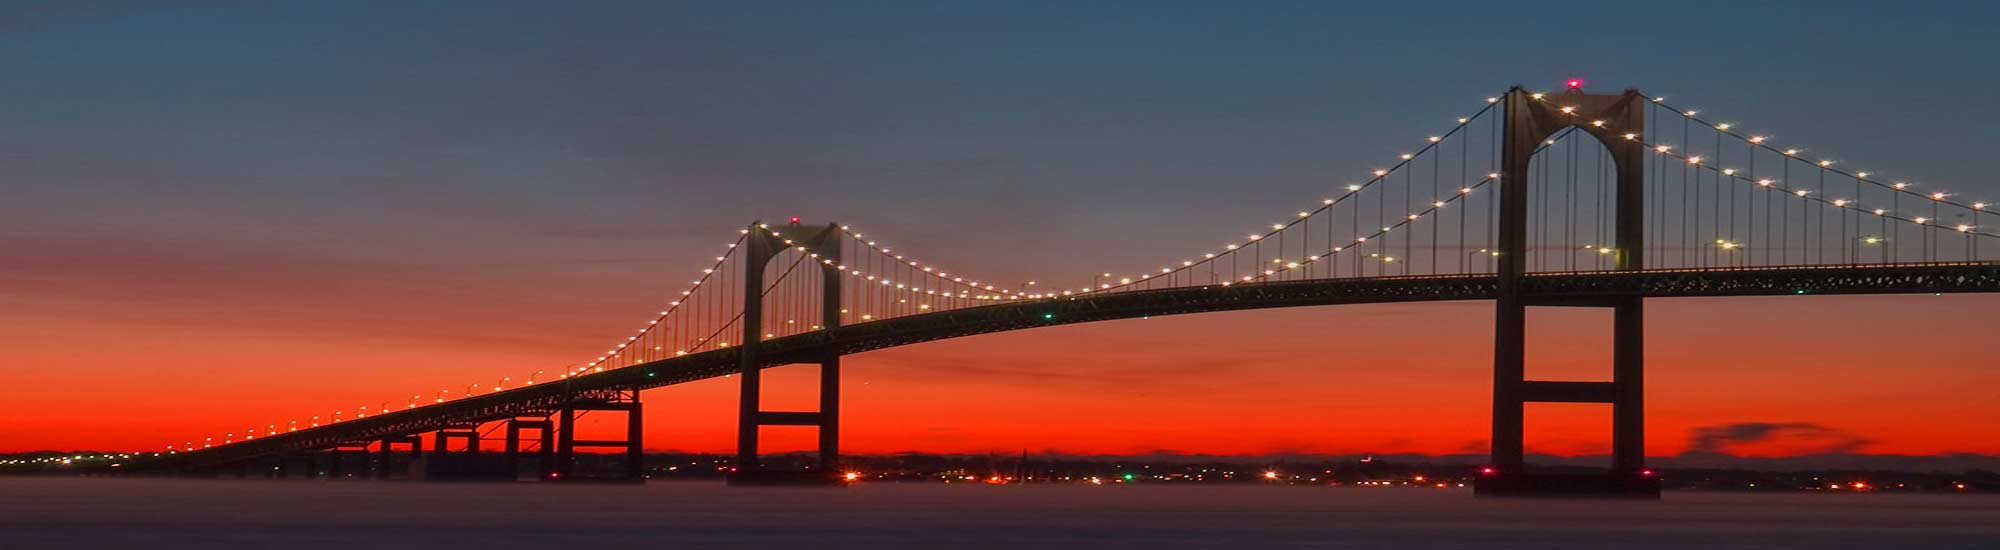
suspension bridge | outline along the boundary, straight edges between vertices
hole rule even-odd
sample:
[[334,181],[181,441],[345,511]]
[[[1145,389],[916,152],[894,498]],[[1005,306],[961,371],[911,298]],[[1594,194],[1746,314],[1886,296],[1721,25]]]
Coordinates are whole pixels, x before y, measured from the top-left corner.
[[[2000,292],[1995,233],[1982,226],[1989,205],[1913,179],[1862,170],[1637,90],[1600,95],[1571,80],[1562,91],[1540,92],[1514,87],[1381,165],[1334,184],[1330,194],[1257,229],[1126,274],[1089,274],[1090,284],[1015,286],[930,264],[846,225],[749,224],[654,317],[585,360],[513,378],[275,422],[247,421],[239,431],[180,438],[119,466],[133,472],[210,473],[254,466],[338,476],[348,467],[376,476],[573,479],[578,448],[623,449],[624,478],[642,479],[641,391],[734,374],[741,388],[734,484],[832,482],[840,471],[840,363],[843,355],[962,336],[1145,316],[1322,305],[1491,299],[1496,302],[1491,461],[1476,480],[1479,494],[1589,493],[1657,496],[1659,481],[1645,465],[1643,307],[1649,297]],[[1525,379],[1526,310],[1532,307],[1604,308],[1613,311],[1613,377],[1608,382]],[[1539,473],[1523,462],[1523,407],[1530,402],[1604,403],[1613,407],[1613,464],[1601,475]],[[762,369],[801,364],[819,366],[819,406],[813,411],[767,410],[761,403]],[[818,429],[816,466],[781,471],[762,460],[757,437],[765,426],[806,426]],[[624,413],[627,435],[615,440],[579,439],[576,419],[597,410]],[[480,447],[491,438],[505,441],[498,453]]]

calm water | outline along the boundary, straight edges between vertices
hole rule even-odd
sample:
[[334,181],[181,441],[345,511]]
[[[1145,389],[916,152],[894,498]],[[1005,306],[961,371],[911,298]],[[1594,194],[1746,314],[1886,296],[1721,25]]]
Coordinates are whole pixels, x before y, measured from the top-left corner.
[[1465,490],[1246,486],[992,486],[925,484],[865,484],[845,489],[727,488],[715,483],[670,482],[631,486],[236,480],[0,479],[0,549],[149,548],[475,548],[699,547],[992,548],[1312,547],[1331,548],[2000,548],[2000,496],[1671,493],[1661,502],[1474,500]]

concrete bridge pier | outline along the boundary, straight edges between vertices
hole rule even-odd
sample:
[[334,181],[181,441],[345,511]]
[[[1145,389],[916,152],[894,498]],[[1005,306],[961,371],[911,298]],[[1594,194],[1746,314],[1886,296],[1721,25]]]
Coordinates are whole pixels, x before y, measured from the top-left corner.
[[309,479],[316,477],[317,469],[317,455],[313,453],[301,453],[277,455],[274,460],[275,466],[272,477],[276,479],[289,479],[294,466],[298,467],[304,478]]
[[328,450],[323,453],[326,462],[326,466],[318,472],[323,479],[336,480],[344,478],[343,459],[343,450],[337,447]]
[[406,445],[412,462],[424,457],[424,453],[421,435],[407,435],[409,436],[390,437],[379,440],[380,447],[375,466],[375,473],[378,480],[390,480],[396,464],[395,447],[399,445]]
[[556,471],[554,423],[545,417],[541,418],[514,418],[506,421],[506,434],[503,453],[506,470],[512,479],[518,478],[522,460],[522,435],[524,431],[534,430],[538,445],[535,451],[536,467],[534,478],[543,480],[552,479]]
[[364,478],[372,470],[371,464],[372,452],[366,442],[355,448],[348,448],[354,445],[344,445],[333,447],[319,454],[324,456],[326,466],[316,472],[320,477],[331,480],[345,479],[347,474],[347,465],[350,456],[360,457],[359,472]]
[[[434,433],[432,451],[420,461],[422,467],[414,469],[427,481],[512,481],[514,473],[506,469],[509,464],[506,456],[482,452],[481,445],[482,435],[476,424],[460,428],[440,430]],[[461,442],[463,450],[454,450]]]
[[[639,389],[620,390],[618,399],[606,401],[572,403],[563,406],[557,413],[555,467],[548,479],[560,481],[615,481],[644,482],[643,427],[643,409],[639,399]],[[623,440],[578,439],[576,422],[580,411],[618,411],[626,413],[626,434]],[[579,448],[619,448],[624,450],[622,476],[578,475],[575,452]]]

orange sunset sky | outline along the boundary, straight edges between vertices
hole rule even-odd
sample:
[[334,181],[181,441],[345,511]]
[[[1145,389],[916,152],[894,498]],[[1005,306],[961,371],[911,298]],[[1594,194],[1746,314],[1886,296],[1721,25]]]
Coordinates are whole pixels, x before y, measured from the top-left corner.
[[[865,353],[848,358],[844,444],[850,452],[1055,450],[1078,453],[1483,453],[1489,403],[1490,303],[1342,306],[1180,316],[1034,329]],[[10,295],[6,312],[10,373],[5,450],[92,448],[147,450],[170,443],[385,402],[399,407],[410,397],[568,362],[623,327],[605,321],[641,317],[647,309],[580,278],[520,273],[458,286],[448,274],[376,274],[350,282],[302,268],[265,281],[161,265],[71,265],[9,279],[10,289],[34,284],[33,296]],[[1742,454],[1783,455],[1838,450],[1877,453],[2000,452],[2000,429],[1990,423],[2000,406],[1985,396],[2000,374],[1978,367],[1995,346],[1971,320],[1996,297],[1920,296],[1654,300],[1649,307],[1649,451],[1657,456],[1683,452],[1696,428],[1746,422],[1812,423],[1839,432],[1715,449]],[[716,379],[648,392],[648,448],[722,452],[733,448],[735,379]],[[1535,313],[1530,378],[1591,380],[1607,377],[1608,329],[1588,311]],[[1596,454],[1608,450],[1608,405],[1531,405],[1530,450],[1558,454]],[[811,366],[771,370],[768,409],[811,409]],[[778,428],[764,436],[777,449],[806,448],[811,430]]]

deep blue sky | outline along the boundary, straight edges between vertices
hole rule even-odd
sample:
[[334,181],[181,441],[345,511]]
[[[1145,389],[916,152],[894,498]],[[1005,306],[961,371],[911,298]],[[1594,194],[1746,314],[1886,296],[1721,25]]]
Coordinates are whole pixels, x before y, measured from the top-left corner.
[[525,261],[555,260],[541,246],[599,251],[588,257],[699,258],[679,237],[706,244],[750,217],[837,218],[963,264],[972,250],[1031,265],[1129,270],[1177,257],[1302,206],[1515,83],[1544,87],[1575,74],[1606,90],[1633,85],[1877,172],[1968,187],[1985,184],[1982,153],[1996,138],[1992,54],[2000,51],[1989,3],[1884,6],[1879,3],[1496,4],[1447,2],[1348,4],[997,3],[590,3],[566,9],[528,2],[154,3],[15,2],[0,10],[0,102],[9,234],[141,236],[167,241],[300,245],[339,255],[424,253],[468,260],[515,249]]

